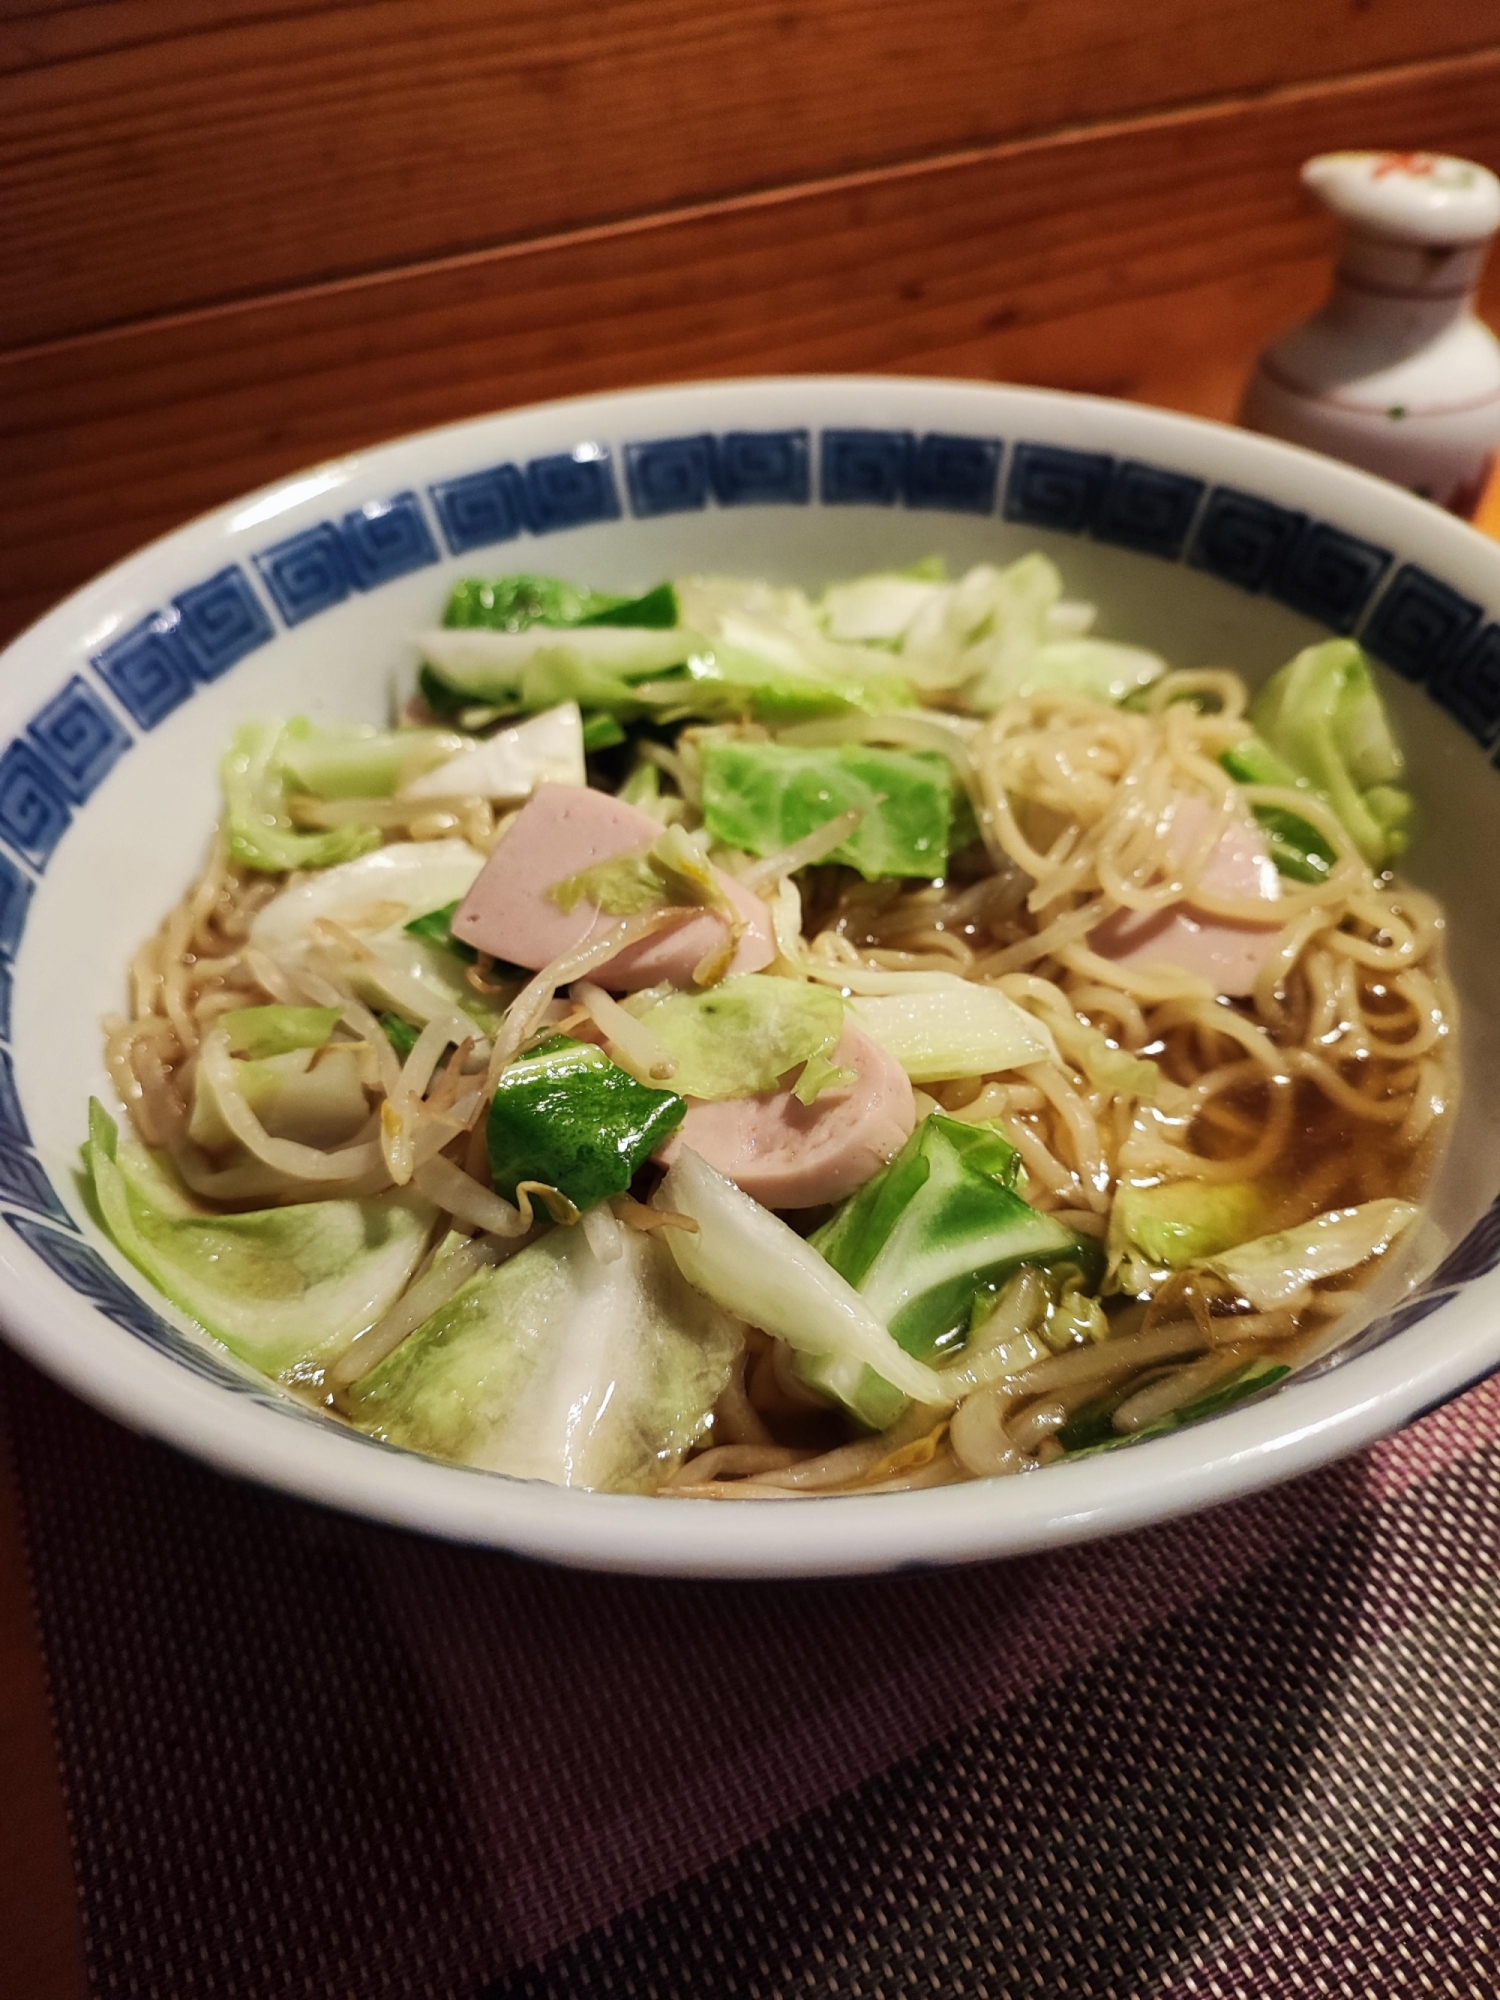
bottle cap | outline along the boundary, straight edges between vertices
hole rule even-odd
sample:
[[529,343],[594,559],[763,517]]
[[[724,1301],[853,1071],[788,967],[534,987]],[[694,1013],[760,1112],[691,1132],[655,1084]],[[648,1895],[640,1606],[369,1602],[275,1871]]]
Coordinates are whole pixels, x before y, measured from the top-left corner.
[[1425,153],[1352,151],[1326,154],[1310,159],[1302,169],[1302,181],[1328,209],[1364,233],[1409,245],[1455,247],[1482,243],[1500,229],[1500,179],[1481,165],[1453,157]]

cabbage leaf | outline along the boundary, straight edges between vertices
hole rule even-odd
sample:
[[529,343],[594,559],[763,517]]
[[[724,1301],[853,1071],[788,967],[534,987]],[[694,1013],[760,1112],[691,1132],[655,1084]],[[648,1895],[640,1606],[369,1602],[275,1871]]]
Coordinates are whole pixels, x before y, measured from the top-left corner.
[[848,1003],[855,1020],[898,1062],[914,1083],[988,1075],[1057,1057],[1055,1043],[1047,1027],[994,988],[953,975],[934,975],[930,984],[909,990],[854,998]]
[[775,854],[851,810],[860,813],[859,822],[827,859],[856,868],[866,879],[915,876],[931,879],[944,873],[953,823],[952,764],[938,753],[846,745],[819,750],[772,743],[721,741],[702,744],[702,808],[708,832],[721,843],[762,857]]
[[248,722],[237,727],[220,768],[225,802],[225,827],[231,858],[242,866],[258,872],[277,873],[298,869],[320,869],[348,861],[381,845],[382,835],[376,827],[347,826],[321,832],[300,831],[295,827],[287,807],[289,773],[279,757],[289,726],[279,721]]
[[502,1264],[474,1279],[349,1392],[348,1411],[359,1429],[405,1447],[507,1475],[611,1492],[652,1492],[704,1431],[741,1348],[740,1322],[688,1287],[659,1238],[625,1229],[619,1258],[600,1263],[579,1229],[553,1229]]
[[[362,1083],[364,1051],[361,1044],[345,1042],[319,1048],[300,1046],[250,1060],[231,1059],[233,1079],[246,1103],[270,1135],[326,1151],[350,1142],[367,1122],[370,1107]],[[212,1080],[201,1063],[196,1069],[189,1138],[211,1152],[237,1145]]]
[[1250,719],[1267,746],[1328,802],[1368,864],[1378,870],[1400,856],[1409,844],[1412,800],[1403,782],[1404,760],[1364,652],[1352,639],[1333,639],[1305,648],[1271,678],[1250,707]]
[[464,749],[466,739],[452,732],[427,728],[384,730],[356,723],[316,724],[303,717],[294,717],[285,723],[275,757],[292,790],[325,799],[389,797],[425,772]]
[[676,593],[670,583],[661,584],[634,598],[578,586],[559,578],[530,573],[520,573],[492,580],[462,579],[453,587],[442,621],[448,628],[478,628],[516,632],[538,624],[553,627],[605,624],[641,627],[670,627],[679,623]]
[[[1032,1209],[1014,1190],[1021,1166],[1016,1151],[994,1126],[964,1123],[935,1112],[918,1125],[897,1158],[847,1201],[808,1241],[853,1286],[903,1349],[927,1364],[941,1364],[964,1346],[974,1318],[1023,1264],[1073,1267],[1092,1282],[1103,1267],[1100,1246],[1053,1218]],[[797,1364],[798,1377],[839,1400],[871,1428],[883,1429],[899,1415],[904,1399],[878,1370],[803,1358]]]
[[[613,716],[618,722],[752,719],[770,724],[912,706],[911,685],[883,657],[873,669],[854,659],[809,660],[798,645],[774,646],[772,634],[740,628],[732,641],[691,627],[630,629],[600,625],[523,631],[443,630],[419,634],[418,643],[430,672],[449,694],[465,702],[493,703],[499,711],[535,711],[572,699],[585,711]],[[848,651],[825,643],[832,654]]]
[[219,1018],[226,1033],[231,1055],[253,1060],[299,1050],[321,1048],[329,1039],[340,1018],[339,1009],[275,1004],[232,1010]]
[[1289,1364],[1258,1356],[1216,1386],[1141,1428],[1123,1433],[1114,1431],[1113,1414],[1140,1386],[1135,1378],[1112,1388],[1075,1411],[1057,1435],[1068,1458],[1090,1456],[1168,1434],[1214,1417],[1262,1393],[1290,1374]]
[[563,702],[514,727],[503,729],[480,742],[449,739],[458,746],[452,754],[399,785],[402,798],[476,797],[513,804],[528,798],[539,783],[548,782],[579,786],[586,784],[584,728],[577,702]]
[[1395,1198],[1381,1198],[1352,1208],[1327,1211],[1298,1227],[1262,1236],[1201,1260],[1260,1312],[1301,1305],[1313,1284],[1354,1269],[1385,1251],[1421,1213],[1417,1205]]
[[646,846],[607,858],[550,885],[545,892],[547,899],[566,912],[586,901],[608,915],[624,917],[672,907],[703,908],[722,914],[731,925],[739,925],[740,917],[709,858],[702,835],[689,834],[681,825],[667,827]]
[[423,1253],[435,1214],[432,1205],[408,1194],[321,1200],[241,1214],[212,1213],[198,1206],[177,1181],[162,1157],[121,1136],[105,1108],[94,1099],[84,1157],[98,1211],[118,1248],[165,1296],[238,1356],[272,1377],[304,1379],[326,1365],[385,1312],[407,1283]]
[[714,1100],[750,1096],[775,1090],[791,1069],[831,1055],[844,1029],[844,1003],[834,991],[805,982],[758,973],[730,976],[708,992],[672,994],[645,1009],[631,1008],[676,1061],[670,1085],[685,1097]]
[[815,1249],[782,1220],[713,1169],[690,1148],[684,1147],[653,1198],[657,1206],[684,1216],[698,1225],[695,1233],[675,1227],[663,1231],[682,1275],[709,1299],[805,1353],[844,1363],[855,1375],[870,1366],[902,1393],[940,1406],[948,1400],[940,1375],[899,1346],[865,1300]]
[[1199,1180],[1184,1180],[1143,1187],[1121,1182],[1111,1208],[1109,1242],[1111,1266],[1121,1290],[1147,1296],[1167,1273],[1188,1267],[1253,1239],[1269,1219],[1272,1203],[1256,1182],[1211,1183]]
[[[468,963],[456,944],[421,926],[462,899],[484,864],[484,856],[460,839],[393,843],[285,888],[258,912],[250,928],[250,944],[276,958],[294,959],[318,944],[339,960],[338,970],[361,999],[380,1012],[393,1013],[417,1025],[456,1012],[468,1018],[481,1036],[495,1032],[498,1009],[468,982]],[[325,919],[354,934],[355,946],[345,947],[319,933]]]
[[563,1193],[580,1212],[613,1195],[625,1193],[638,1169],[684,1118],[687,1105],[678,1093],[645,1085],[613,1062],[599,1047],[557,1035],[502,1071],[488,1115],[487,1138],[493,1185],[498,1192],[512,1200],[521,1181],[538,1181]]

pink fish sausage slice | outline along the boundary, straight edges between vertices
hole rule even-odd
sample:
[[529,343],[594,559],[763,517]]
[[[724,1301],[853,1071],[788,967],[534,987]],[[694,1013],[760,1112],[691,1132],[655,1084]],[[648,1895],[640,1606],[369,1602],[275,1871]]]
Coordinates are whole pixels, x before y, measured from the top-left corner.
[[686,1146],[766,1207],[798,1209],[839,1201],[859,1188],[894,1157],[914,1129],[915,1107],[910,1081],[891,1055],[858,1027],[847,1025],[832,1060],[855,1071],[856,1081],[844,1088],[825,1092],[805,1106],[787,1090],[722,1101],[690,1100],[686,1118],[655,1157],[669,1167]]
[[[616,920],[585,900],[566,912],[548,898],[548,889],[594,865],[644,848],[661,834],[661,823],[627,803],[595,789],[548,783],[540,785],[499,842],[454,915],[452,936],[495,957],[535,970],[607,930]],[[594,974],[603,987],[631,992],[663,982],[689,988],[695,967],[725,941],[728,928],[722,916],[709,912],[627,947]],[[770,921],[765,904],[720,870],[716,877],[745,924],[729,971],[738,973],[762,970],[775,957]]]
[[[1234,818],[1215,845],[1198,880],[1202,888],[1216,895],[1267,903],[1265,924],[1232,920],[1195,909],[1189,901],[1155,912],[1116,911],[1090,934],[1089,945],[1101,956],[1135,969],[1173,968],[1203,977],[1222,995],[1238,997],[1251,993],[1261,970],[1274,949],[1283,920],[1274,908],[1280,894],[1278,874],[1260,831],[1248,818]],[[1186,802],[1174,825],[1172,845],[1180,854],[1189,851],[1207,824],[1209,807],[1195,799]]]

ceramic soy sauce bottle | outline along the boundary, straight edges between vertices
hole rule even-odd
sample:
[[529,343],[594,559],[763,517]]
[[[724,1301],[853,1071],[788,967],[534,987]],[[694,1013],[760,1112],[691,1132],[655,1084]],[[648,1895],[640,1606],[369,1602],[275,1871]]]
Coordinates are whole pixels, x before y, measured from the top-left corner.
[[1500,181],[1482,166],[1450,157],[1410,153],[1346,152],[1314,157],[1302,170],[1303,183],[1348,226],[1329,300],[1314,316],[1272,344],[1261,356],[1241,408],[1240,423],[1377,472],[1463,516],[1474,512],[1500,442],[1500,343],[1474,313],[1474,295],[1490,239],[1500,225]]

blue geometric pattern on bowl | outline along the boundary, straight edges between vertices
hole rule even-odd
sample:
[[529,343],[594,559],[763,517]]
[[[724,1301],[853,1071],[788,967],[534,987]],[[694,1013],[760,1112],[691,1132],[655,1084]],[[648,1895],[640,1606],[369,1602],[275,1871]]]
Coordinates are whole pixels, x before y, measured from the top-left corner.
[[0,1199],[7,1199],[21,1207],[56,1218],[70,1228],[75,1226],[32,1150],[28,1128],[15,1083],[13,1063],[8,1051],[0,1048]]
[[505,464],[435,483],[428,490],[450,552],[455,556],[513,539],[529,524],[524,476],[515,465]]
[[1462,1285],[1500,1265],[1500,1199],[1498,1199],[1458,1245],[1452,1249],[1429,1281],[1432,1288],[1437,1289]]
[[414,492],[407,491],[354,509],[344,515],[341,528],[353,580],[361,590],[368,590],[440,561],[439,552]]
[[25,1146],[30,1145],[30,1133],[21,1105],[15,1081],[13,1060],[7,1050],[0,1048],[0,1141],[10,1140]]
[[7,959],[13,958],[22,938],[33,890],[33,881],[20,869],[0,852],[0,953]]
[[904,497],[914,440],[910,431],[847,428],[823,430],[821,437],[820,496],[825,505],[855,504],[893,506]]
[[71,812],[58,779],[30,742],[15,739],[0,754],[0,833],[15,851],[37,868],[42,870],[71,821]]
[[346,600],[354,585],[343,538],[332,522],[321,522],[300,531],[255,554],[254,561],[285,622],[291,627]]
[[[153,1309],[75,1232],[66,1235],[27,1215],[8,1213],[4,1218],[16,1235],[33,1250],[64,1283],[94,1304],[105,1316],[157,1351],[204,1380],[277,1413],[325,1428],[333,1420],[270,1387],[264,1380],[239,1369],[228,1355],[180,1331]],[[381,1440],[339,1426],[339,1436],[382,1451],[395,1449]]]
[[1091,530],[1096,539],[1170,559],[1179,558],[1205,487],[1203,480],[1133,461],[1116,464],[1097,506]]
[[805,428],[774,431],[730,431],[714,439],[712,481],[715,495],[721,505],[806,505],[810,497],[810,439]]
[[76,1227],[35,1155],[26,1148],[5,1141],[0,1143],[0,1199],[21,1208],[49,1217],[71,1229]]
[[906,504],[912,508],[927,508],[987,515],[994,511],[999,468],[1004,444],[999,439],[929,432],[918,441],[910,457],[906,480]]
[[[1403,565],[1381,594],[1393,558],[1389,551],[1264,498],[1171,469],[1028,439],[1011,446],[1001,505],[1006,520],[1112,542],[1195,567],[1250,592],[1265,591],[1338,632],[1354,632],[1396,670],[1418,681],[1486,748],[1500,739],[1500,622],[1482,626],[1477,605],[1416,565]],[[135,738],[83,677],[74,675],[0,753],[0,1195],[10,1227],[68,1284],[127,1330],[216,1384],[309,1423],[324,1417],[254,1380],[155,1313],[83,1240],[31,1146],[9,1059],[11,972],[35,885],[73,817]],[[91,669],[141,731],[149,731],[196,691],[275,636],[275,625],[243,569],[233,563],[181,592],[95,653]],[[299,530],[253,555],[253,563],[286,627],[441,558],[419,496],[405,491]],[[811,488],[811,439],[805,428],[642,440],[622,447],[631,509],[639,518],[718,505],[808,505]],[[493,466],[433,483],[428,495],[451,554],[620,516],[610,452],[591,442],[516,465]],[[993,512],[1005,451],[996,439],[840,427],[820,435],[820,492],[827,503]],[[1322,1373],[1437,1311],[1458,1286],[1500,1264],[1500,1197],[1423,1287],[1308,1372]],[[341,1427],[340,1436],[383,1450],[391,1447]]]
[[1091,525],[1115,464],[1109,455],[1022,441],[1014,447],[1005,491],[1004,518],[1038,528],[1077,533]]
[[1305,514],[1230,487],[1214,487],[1205,505],[1187,559],[1190,564],[1248,591],[1257,593],[1265,589],[1279,571],[1306,525]]
[[641,518],[705,508],[713,485],[713,436],[701,434],[631,443],[625,447],[626,480],[632,513]]
[[526,476],[530,523],[534,533],[540,534],[618,518],[621,510],[608,451],[595,444],[583,444],[568,452],[536,458],[527,463]]
[[65,1235],[27,1217],[11,1215],[6,1218],[13,1230],[68,1286],[92,1302],[102,1313],[157,1351],[185,1364],[197,1375],[235,1393],[253,1396],[264,1402],[277,1401],[208,1346],[188,1340],[152,1309],[109,1267],[93,1248],[74,1235]]
[[1500,735],[1500,625],[1490,623],[1480,631],[1469,646],[1441,673],[1428,676],[1428,692],[1463,724],[1480,742],[1489,745]]
[[83,804],[130,745],[133,738],[80,676],[76,675],[33,717],[26,732],[72,801]]
[[1411,681],[1438,678],[1459,657],[1482,619],[1481,607],[1414,564],[1403,565],[1382,595],[1365,628],[1362,641],[1372,653]]
[[1352,633],[1391,562],[1391,553],[1328,523],[1314,522],[1308,527],[1270,582],[1270,593],[1279,600],[1341,634]]
[[181,638],[179,612],[153,612],[93,656],[91,664],[128,713],[146,731],[154,727],[195,691],[194,664]]
[[181,592],[172,601],[180,620],[179,633],[199,677],[212,681],[273,637],[275,627],[241,567],[230,565],[202,583]]

